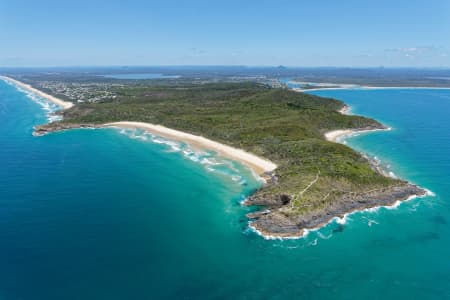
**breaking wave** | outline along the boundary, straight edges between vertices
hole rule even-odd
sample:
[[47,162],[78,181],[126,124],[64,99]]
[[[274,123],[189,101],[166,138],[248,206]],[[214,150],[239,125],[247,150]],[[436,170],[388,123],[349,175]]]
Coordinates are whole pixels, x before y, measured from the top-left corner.
[[23,88],[8,81],[4,81],[8,84],[15,87],[18,90],[23,93],[30,99],[34,102],[41,106],[42,108],[46,113],[47,120],[49,123],[57,121],[62,120],[62,116],[56,114],[57,111],[60,110],[60,107],[54,103],[50,101],[27,90],[23,89]]
[[191,148],[188,144],[167,139],[150,133],[141,129],[120,129],[118,132],[133,139],[150,142],[166,146],[167,148],[167,152],[180,154],[185,158],[190,160],[203,166],[207,172],[212,172],[220,175],[226,178],[232,182],[241,185],[246,185],[247,182],[242,173],[241,166],[232,161],[216,155],[212,152],[199,150]]

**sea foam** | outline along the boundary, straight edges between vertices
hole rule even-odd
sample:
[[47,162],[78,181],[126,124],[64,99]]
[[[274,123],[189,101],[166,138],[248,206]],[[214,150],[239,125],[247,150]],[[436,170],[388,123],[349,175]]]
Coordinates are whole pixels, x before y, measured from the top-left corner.
[[246,185],[247,183],[243,176],[242,172],[235,162],[226,159],[211,152],[199,150],[191,148],[188,144],[167,139],[153,134],[141,129],[120,129],[118,132],[131,138],[145,142],[146,141],[161,145],[166,147],[166,151],[170,153],[179,153],[185,158],[204,167],[206,171],[220,175],[228,179],[232,182],[241,185]]
[[13,86],[18,90],[24,94],[31,100],[41,106],[42,108],[46,113],[47,120],[49,123],[62,120],[62,116],[56,114],[57,111],[61,109],[59,106],[53,103],[45,98],[35,94],[9,81],[5,81],[7,84]]

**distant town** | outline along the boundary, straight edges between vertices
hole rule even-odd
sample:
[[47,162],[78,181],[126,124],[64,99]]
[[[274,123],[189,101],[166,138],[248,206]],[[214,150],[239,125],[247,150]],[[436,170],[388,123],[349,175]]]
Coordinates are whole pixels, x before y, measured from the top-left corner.
[[111,90],[116,87],[120,87],[124,86],[120,84],[108,83],[82,83],[54,81],[38,81],[35,83],[35,87],[48,92],[48,93],[62,98],[74,102],[82,103],[87,102],[91,103],[95,102],[110,101],[116,98],[117,94]]

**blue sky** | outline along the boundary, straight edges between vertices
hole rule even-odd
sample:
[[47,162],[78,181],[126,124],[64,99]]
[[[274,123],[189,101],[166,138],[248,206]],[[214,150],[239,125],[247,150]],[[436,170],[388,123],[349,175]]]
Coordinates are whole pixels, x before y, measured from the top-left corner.
[[406,67],[450,67],[450,0],[390,0],[367,1],[361,0],[292,0],[188,1],[88,0],[0,0],[0,66],[135,65],[235,65],[338,66],[360,67],[369,66]]

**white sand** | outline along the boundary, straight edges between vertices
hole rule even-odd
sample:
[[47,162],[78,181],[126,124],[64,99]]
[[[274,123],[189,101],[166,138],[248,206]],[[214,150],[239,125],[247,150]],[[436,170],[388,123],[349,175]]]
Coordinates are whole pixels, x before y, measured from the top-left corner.
[[359,131],[354,130],[346,129],[344,130],[335,130],[325,133],[325,137],[328,141],[337,142],[338,142],[339,139],[344,137],[353,135],[354,134]]
[[[277,165],[268,160],[262,158],[243,150],[231,147],[208,139],[201,136],[198,136],[175,130],[159,125],[141,122],[130,122],[124,121],[122,122],[109,123],[104,125],[106,127],[137,128],[145,130],[156,135],[184,142],[203,149],[213,150],[226,157],[239,161],[252,168],[258,175],[275,170]],[[17,86],[40,96],[60,106],[64,109],[68,109],[74,105],[73,103],[62,100],[38,90],[29,85],[5,76],[0,76],[0,78]]]
[[425,86],[421,87],[409,86],[393,86],[389,87],[369,86],[345,85],[341,85],[335,84],[338,86],[334,87],[323,87],[307,89],[297,88],[292,88],[293,91],[300,92],[318,91],[335,90],[354,90],[352,89],[361,90],[383,90],[388,89],[386,90],[393,89],[391,90],[400,89],[408,89],[412,90],[421,89],[430,89],[449,90],[450,88],[450,87],[441,87]]
[[446,90],[450,89],[450,87],[440,87],[426,86],[420,87],[422,86],[391,86],[387,87],[379,86],[361,86],[361,89],[375,90],[394,89],[409,89],[413,90],[420,89],[431,89]]
[[184,142],[193,146],[196,146],[203,149],[213,150],[225,157],[239,161],[252,168],[258,175],[275,170],[278,166],[270,161],[240,149],[225,145],[203,137],[168,128],[164,126],[141,122],[132,122],[125,121],[121,122],[117,122],[104,124],[105,127],[136,128],[144,130],[156,135]]
[[351,110],[349,106],[348,105],[344,105],[344,107],[337,111],[340,113],[344,115],[349,115],[351,114]]
[[71,108],[74,104],[70,102],[64,101],[60,99],[43,92],[35,88],[34,88],[30,85],[5,76],[0,76],[0,79],[2,79],[28,91],[33,93],[48,100],[65,109]]
[[[341,130],[336,130],[330,131],[324,134],[325,138],[329,141],[336,142],[340,139],[344,137],[350,136],[356,133],[358,131],[354,130],[348,129],[345,129]],[[350,114],[350,106],[346,105],[344,105],[338,112],[345,115]]]
[[360,130],[356,129],[352,129],[336,130],[330,131],[324,134],[325,138],[329,141],[336,142],[341,142],[343,138],[352,136],[356,134],[360,134],[378,131],[389,131],[393,129],[389,127],[390,128],[382,129],[370,129],[366,130],[364,129]]
[[[343,138],[349,137],[353,135],[361,133],[365,133],[377,131],[388,131],[392,129],[393,128],[387,128],[385,129],[373,129],[369,130],[353,129],[343,129],[330,131],[325,133],[324,135],[326,139],[327,140],[333,142],[341,142]],[[340,113],[346,115],[350,115],[351,113],[351,107],[347,105],[344,105],[344,107],[337,111]]]

